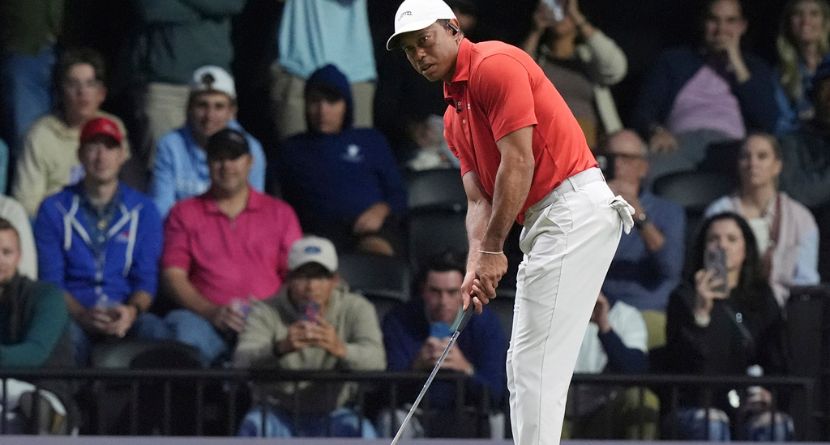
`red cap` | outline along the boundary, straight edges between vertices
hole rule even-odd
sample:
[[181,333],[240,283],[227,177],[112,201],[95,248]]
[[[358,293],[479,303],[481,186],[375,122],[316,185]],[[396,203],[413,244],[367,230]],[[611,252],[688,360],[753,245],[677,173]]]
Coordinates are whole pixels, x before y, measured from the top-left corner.
[[117,124],[114,121],[104,117],[98,117],[87,122],[82,129],[80,137],[80,143],[84,144],[88,142],[94,137],[104,135],[112,138],[120,145],[124,139],[121,131]]

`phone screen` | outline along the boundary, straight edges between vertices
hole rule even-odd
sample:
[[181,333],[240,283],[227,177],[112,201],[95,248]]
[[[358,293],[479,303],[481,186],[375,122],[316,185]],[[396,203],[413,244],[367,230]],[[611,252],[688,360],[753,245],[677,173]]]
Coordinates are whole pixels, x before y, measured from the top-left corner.
[[716,278],[722,281],[722,285],[715,289],[716,290],[724,292],[726,291],[727,274],[726,261],[726,255],[724,250],[716,247],[716,248],[707,249],[705,253],[704,264],[705,269],[713,272],[713,278]]
[[430,337],[442,338],[451,337],[451,328],[448,323],[440,322],[434,322],[430,324]]
[[317,321],[319,315],[320,309],[320,305],[315,302],[307,302],[303,308],[303,319],[309,321]]

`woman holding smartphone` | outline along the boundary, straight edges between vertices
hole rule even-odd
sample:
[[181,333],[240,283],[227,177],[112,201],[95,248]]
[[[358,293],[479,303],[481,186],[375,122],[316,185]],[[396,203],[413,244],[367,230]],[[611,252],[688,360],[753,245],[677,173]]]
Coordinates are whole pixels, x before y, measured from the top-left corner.
[[818,260],[819,233],[817,225],[810,211],[803,205],[778,190],[778,179],[782,169],[781,147],[773,135],[765,133],[752,133],[746,138],[741,146],[737,164],[739,187],[732,195],[722,197],[713,202],[705,211],[706,216],[728,211],[734,212],[746,219],[754,235],[761,261],[761,268],[771,287],[779,304],[783,307],[789,296],[789,287],[799,285],[819,285]]
[[[667,363],[670,372],[685,374],[718,375],[744,375],[750,367],[758,364],[766,374],[783,374],[787,368],[782,313],[761,271],[761,263],[753,233],[746,221],[736,213],[720,213],[705,220],[694,245],[688,266],[688,277],[671,296],[667,312]],[[728,440],[732,437],[742,440],[781,440],[792,436],[792,421],[788,415],[776,412],[774,428],[770,419],[771,393],[764,389],[752,393],[752,397],[739,397],[739,392],[713,391],[709,421],[706,420],[705,393],[700,390],[681,391],[680,408],[670,417],[676,424],[667,428],[678,433],[680,439],[693,440]]]

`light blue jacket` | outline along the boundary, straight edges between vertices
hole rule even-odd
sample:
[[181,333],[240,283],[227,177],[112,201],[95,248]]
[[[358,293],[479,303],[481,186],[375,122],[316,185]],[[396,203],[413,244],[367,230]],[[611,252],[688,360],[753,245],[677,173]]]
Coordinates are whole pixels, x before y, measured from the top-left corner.
[[[186,125],[163,136],[157,144],[156,154],[153,168],[149,194],[156,205],[161,216],[165,218],[171,207],[180,200],[203,194],[209,187],[210,181],[206,151],[197,144],[189,127]],[[249,184],[260,192],[264,190],[266,164],[265,156],[260,142],[250,135],[245,133],[253,159],[253,165],[249,175]],[[228,127],[245,132],[238,123],[232,120]]]

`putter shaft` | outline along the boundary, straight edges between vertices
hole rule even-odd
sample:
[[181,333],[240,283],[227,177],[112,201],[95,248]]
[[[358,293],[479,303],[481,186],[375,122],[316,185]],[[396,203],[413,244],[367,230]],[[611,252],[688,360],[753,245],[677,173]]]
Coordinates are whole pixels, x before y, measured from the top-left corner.
[[455,343],[458,337],[474,312],[472,302],[463,314],[456,329],[450,338],[447,345],[440,356],[420,392],[398,430],[390,445],[397,445],[410,420],[438,372],[450,349]]

